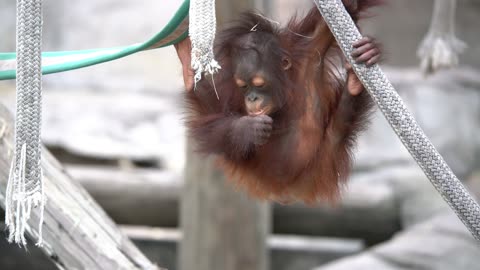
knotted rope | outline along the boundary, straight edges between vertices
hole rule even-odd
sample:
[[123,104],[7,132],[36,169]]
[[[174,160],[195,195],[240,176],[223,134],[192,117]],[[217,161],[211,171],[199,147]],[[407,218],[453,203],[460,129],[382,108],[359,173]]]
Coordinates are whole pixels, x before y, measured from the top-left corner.
[[364,85],[402,142],[434,186],[476,239],[480,241],[480,207],[457,178],[426,136],[404,104],[402,100],[378,65],[367,68],[364,64],[356,64],[351,56],[353,42],[357,41],[362,37],[353,21],[346,10],[341,0],[314,0],[324,19],[327,23],[349,62]]
[[16,106],[15,139],[15,152],[8,181],[5,206],[6,206],[6,214],[5,221],[10,233],[9,240],[24,245],[26,241],[24,234],[33,207],[39,207],[40,214],[39,235],[38,245],[42,245],[42,233],[43,213],[45,201],[42,179],[40,136],[41,114],[41,51],[42,17],[42,0],[17,0],[17,53]]

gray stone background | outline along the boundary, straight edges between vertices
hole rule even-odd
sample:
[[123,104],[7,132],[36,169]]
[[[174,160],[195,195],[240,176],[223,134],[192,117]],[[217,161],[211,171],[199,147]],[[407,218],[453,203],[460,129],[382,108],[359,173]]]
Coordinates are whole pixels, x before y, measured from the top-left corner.
[[[370,249],[364,244],[331,258],[358,253],[322,266],[315,249],[305,249],[310,256],[273,256],[272,269],[342,269],[480,269],[480,251],[477,245],[443,202],[395,136],[382,116],[376,114],[370,129],[361,138],[356,156],[355,173],[346,192],[339,211],[311,209],[300,206],[286,207],[276,206],[274,212],[274,232],[359,239],[370,245],[370,237],[381,243]],[[43,140],[64,163],[112,166],[124,170],[140,164],[178,174],[182,173],[185,157],[184,137],[178,94],[182,89],[181,69],[175,50],[171,47],[137,54],[117,61],[79,70],[44,77],[44,113]],[[362,23],[364,32],[374,36],[383,44],[387,74],[428,135],[460,178],[464,179],[474,193],[480,189],[478,179],[480,140],[477,134],[480,127],[480,31],[479,26],[480,0],[459,0],[457,14],[457,35],[470,46],[461,57],[459,68],[424,77],[419,73],[415,50],[428,29],[433,1],[394,0],[373,12],[375,16]],[[127,0],[79,1],[60,1],[44,0],[44,50],[71,50],[126,45],[143,41],[161,29],[178,5],[178,1]],[[109,191],[96,190],[95,197],[118,222],[148,224],[154,226],[165,225],[165,220],[119,211],[118,203],[128,208],[141,207],[148,213],[149,208],[135,200],[122,197],[112,203]],[[0,0],[0,51],[13,51],[15,46],[15,1]],[[35,265],[40,269],[51,269],[48,263],[42,268],[33,260],[39,256],[23,257],[0,240],[0,269],[28,269]],[[295,11],[301,13],[310,5],[310,1],[278,0],[268,14],[272,19],[283,22]],[[0,100],[14,108],[14,83],[1,81],[0,86]],[[174,269],[175,261],[171,245],[167,240],[162,259]],[[181,180],[177,179],[171,185],[181,188]],[[153,206],[162,209],[162,198]],[[177,213],[169,207],[174,220]],[[158,254],[145,252],[156,259]]]

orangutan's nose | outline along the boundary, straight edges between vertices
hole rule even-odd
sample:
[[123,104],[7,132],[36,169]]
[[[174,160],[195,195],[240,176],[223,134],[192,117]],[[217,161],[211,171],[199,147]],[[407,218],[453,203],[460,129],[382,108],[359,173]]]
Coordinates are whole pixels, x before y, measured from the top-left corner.
[[258,100],[259,99],[257,95],[254,93],[252,93],[247,96],[247,100],[250,102],[254,102]]

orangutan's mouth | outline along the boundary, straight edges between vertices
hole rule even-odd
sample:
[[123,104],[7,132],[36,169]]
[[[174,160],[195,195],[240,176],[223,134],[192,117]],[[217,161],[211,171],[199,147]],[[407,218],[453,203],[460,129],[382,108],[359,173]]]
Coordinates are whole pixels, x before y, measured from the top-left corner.
[[251,112],[249,112],[249,115],[252,116],[266,115],[267,114],[265,109],[260,109],[262,110]]
[[274,111],[272,106],[268,106],[254,110],[248,111],[248,114],[251,116],[268,115],[272,113]]

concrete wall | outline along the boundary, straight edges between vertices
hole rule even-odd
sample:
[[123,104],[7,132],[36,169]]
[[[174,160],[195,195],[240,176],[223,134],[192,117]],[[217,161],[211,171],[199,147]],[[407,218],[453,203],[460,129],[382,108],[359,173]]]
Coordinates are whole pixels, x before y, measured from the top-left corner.
[[[69,2],[44,0],[44,11],[43,51],[60,50],[75,50],[110,47],[123,46],[145,41],[161,30],[173,15],[182,1],[122,0],[85,1]],[[149,91],[168,90],[177,91],[182,88],[181,69],[173,47],[166,48],[137,54],[120,60],[96,66],[64,73],[45,76],[45,89],[60,87],[76,91],[80,88],[89,88],[98,91]],[[1,0],[0,5],[0,52],[15,51],[15,1]]]
[[[414,66],[418,64],[416,56],[416,51],[419,44],[422,40],[428,29],[433,6],[433,0],[387,0],[387,4],[376,9],[371,13],[375,16],[364,21],[362,24],[364,32],[377,38],[384,46],[384,51],[386,58],[386,64],[398,66]],[[457,15],[457,33],[458,37],[466,42],[469,47],[460,59],[462,65],[468,65],[476,67],[480,67],[480,30],[478,21],[478,17],[480,13],[480,1],[476,0],[462,0],[458,2],[456,17]],[[300,13],[312,5],[310,0],[279,0],[277,5],[272,15],[274,19],[284,22],[292,13],[300,11]]]

